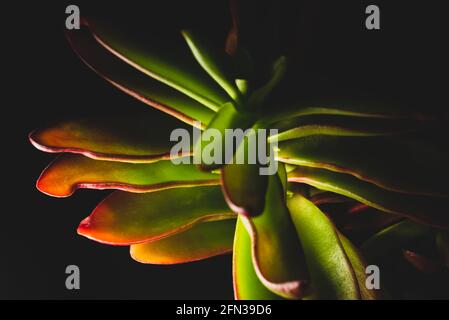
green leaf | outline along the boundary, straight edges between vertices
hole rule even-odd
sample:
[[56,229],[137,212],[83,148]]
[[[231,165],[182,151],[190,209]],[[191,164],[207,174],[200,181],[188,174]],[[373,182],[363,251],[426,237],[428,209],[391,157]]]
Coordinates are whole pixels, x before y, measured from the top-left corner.
[[180,128],[190,131],[191,127],[172,117],[163,114],[156,110],[149,109],[144,112],[135,112],[117,117],[105,117],[66,121],[44,128],[33,131],[29,137],[32,144],[40,150],[53,153],[66,152],[81,154],[94,159],[137,163],[141,162],[152,162],[163,159],[170,159],[170,150],[175,143],[170,141],[170,136],[173,129]]
[[449,186],[446,182],[449,177],[449,156],[443,147],[434,142],[411,139],[397,139],[381,137],[357,137],[312,136],[298,139],[279,142],[278,160],[296,165],[328,169],[332,171],[350,174],[362,180],[372,183],[389,190],[413,194],[443,196],[449,197]]
[[85,29],[73,31],[66,31],[66,35],[72,48],[85,63],[98,74],[117,88],[137,99],[142,102],[177,118],[184,122],[193,125],[195,121],[199,121],[206,125],[208,124],[214,115],[213,111],[198,102],[158,81],[147,76],[111,54],[94,39],[89,31]]
[[177,187],[183,187],[203,185],[216,185],[220,184],[219,175],[199,171],[194,164],[183,164],[175,165],[171,161],[167,160],[146,164],[135,164],[95,160],[79,155],[64,154],[59,157],[48,166],[42,173],[38,180],[37,185],[39,190],[49,195],[57,197],[66,197],[72,195],[76,190],[81,188],[92,189],[115,189],[139,193],[148,192]]
[[250,161],[249,153],[253,153],[253,157],[258,155],[258,148],[251,149],[249,145],[259,145],[257,134],[248,133],[238,147],[233,159],[232,163],[225,165],[221,170],[221,177],[223,193],[228,204],[234,212],[248,216],[257,216],[263,212],[265,204],[265,195],[267,191],[268,179],[268,175],[262,175],[260,171],[261,167],[256,158],[253,164]]
[[201,67],[194,58],[180,35],[172,34],[165,34],[159,30],[147,30],[139,33],[139,29],[132,32],[127,32],[122,29],[113,28],[111,24],[101,21],[89,21],[89,26],[98,42],[112,53],[141,72],[189,96],[214,111],[218,110],[221,105],[230,100],[230,98]]
[[292,198],[288,199],[287,204],[302,245],[310,274],[312,285],[314,290],[312,298],[319,299],[360,299],[360,291],[358,286],[357,279],[350,261],[344,249],[332,222],[312,203],[299,194],[295,194]]
[[200,186],[196,187],[167,189],[149,193],[139,194],[117,191],[109,196],[95,208],[91,215],[82,221],[78,228],[78,233],[98,242],[115,245],[126,245],[158,240],[187,229],[199,222],[220,220],[234,218],[235,214],[231,213],[224,200],[219,186]]
[[378,136],[389,135],[406,132],[410,132],[416,129],[420,123],[412,120],[408,120],[369,118],[334,115],[309,115],[291,118],[275,123],[270,126],[279,130],[279,134],[271,136],[269,140],[277,139],[278,141],[282,141],[296,139],[316,135],[345,136]]
[[338,173],[327,170],[321,169],[302,167],[296,167],[298,168],[289,173],[289,181],[303,183],[313,186],[319,189],[337,193],[353,199],[384,212],[397,214],[414,220],[423,223],[439,227],[449,228],[449,216],[446,212],[447,202],[445,198],[433,197],[417,196],[389,191],[378,187],[370,183],[365,182],[347,174]]
[[140,244],[131,245],[130,250],[131,257],[138,262],[150,264],[176,264],[202,260],[211,257],[231,252],[232,248],[236,223],[235,219],[227,219],[229,220],[205,222],[198,224],[187,230],[157,241],[148,242]]
[[242,97],[240,92],[235,83],[235,79],[237,79],[237,74],[232,73],[232,64],[231,57],[226,54],[224,50],[220,50],[211,46],[211,41],[198,33],[198,32],[191,30],[183,30],[182,34],[190,48],[195,58],[204,70],[219,84],[236,103],[239,106],[242,102]]
[[253,264],[260,281],[270,290],[276,294],[286,298],[295,299],[302,298],[308,293],[307,272],[300,243],[284,200],[284,191],[278,175],[270,175],[269,180],[264,212],[260,216],[251,218],[240,216],[240,218],[250,236],[252,244],[252,252]]
[[404,220],[386,228],[377,233],[362,244],[361,250],[368,261],[373,261],[394,250],[400,250],[406,246],[412,241],[430,234],[432,229],[425,225],[419,224],[409,220]]
[[[196,142],[194,154],[201,162],[200,167],[202,170],[209,171],[222,167],[227,160],[232,158],[233,152],[237,147],[234,142],[227,138],[227,130],[241,129],[243,133],[244,131],[252,126],[252,116],[237,111],[233,103],[225,103],[206,128],[206,134],[211,134],[211,136],[202,135],[202,139]],[[211,155],[217,161],[207,161],[204,156],[208,156]],[[215,155],[215,151],[220,152],[219,156]]]
[[241,216],[237,220],[237,224],[234,238],[233,257],[233,274],[234,294],[236,299],[241,300],[274,300],[281,299],[281,297],[275,294],[264,286],[257,275],[253,264],[251,240],[241,220]]
[[362,300],[377,300],[383,297],[381,289],[368,289],[366,285],[367,276],[366,271],[367,264],[366,264],[358,250],[344,235],[337,231],[340,240],[344,250],[351,264],[354,271],[355,276],[357,280]]

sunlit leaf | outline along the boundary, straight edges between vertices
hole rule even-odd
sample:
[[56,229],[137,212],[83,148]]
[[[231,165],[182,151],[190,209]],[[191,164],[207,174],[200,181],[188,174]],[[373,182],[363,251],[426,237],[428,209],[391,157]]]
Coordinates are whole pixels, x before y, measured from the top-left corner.
[[148,30],[143,34],[125,32],[121,29],[114,28],[111,23],[105,23],[102,21],[89,21],[89,26],[98,42],[115,55],[138,70],[155,79],[183,93],[215,111],[224,103],[230,100],[230,98],[201,67],[194,58],[188,47],[183,40],[181,35],[172,34],[170,35],[164,34],[159,30]]
[[252,245],[251,240],[240,218],[238,218],[234,239],[233,254],[233,282],[235,298],[239,300],[274,300],[281,299],[281,297],[268,290],[259,279],[253,264],[252,251]]
[[57,197],[66,197],[71,195],[76,190],[81,188],[90,189],[115,189],[138,193],[147,192],[176,187],[184,187],[202,185],[216,185],[220,184],[219,175],[199,171],[194,164],[183,164],[175,165],[171,161],[166,160],[145,164],[124,163],[118,162],[94,160],[80,155],[65,154],[59,157],[46,168],[41,175],[37,183],[38,189],[46,194]]
[[243,102],[241,94],[235,83],[235,79],[237,79],[237,74],[232,72],[232,64],[231,57],[227,55],[223,48],[215,48],[209,44],[212,42],[198,32],[193,30],[183,30],[182,33],[194,56],[203,69],[219,84],[238,105]]
[[110,53],[96,41],[88,30],[82,29],[74,31],[67,30],[66,35],[73,49],[84,62],[97,73],[117,88],[130,95],[142,102],[177,118],[186,123],[192,124],[196,121],[200,121],[206,126],[215,114],[212,110],[176,90],[152,78],[133,68]]
[[[280,142],[278,157],[281,161],[297,165],[328,169],[328,170],[350,174],[358,178],[375,184],[389,190],[407,193],[427,195],[449,196],[449,187],[445,182],[449,176],[449,156],[431,143],[421,143],[411,140],[402,140],[379,137],[348,137],[312,136],[299,139]],[[416,173],[417,169],[420,173]]]
[[130,252],[132,258],[138,262],[152,264],[177,264],[200,260],[232,251],[233,242],[236,224],[234,219],[228,219],[228,220],[205,222],[196,225],[189,229],[160,240],[139,244],[131,245]]
[[445,198],[434,197],[414,196],[407,194],[397,193],[380,188],[370,183],[365,182],[347,174],[338,173],[322,169],[302,167],[298,167],[295,170],[289,173],[289,181],[308,184],[320,189],[343,195],[382,211],[397,214],[427,224],[440,227],[449,228],[449,216],[446,212],[447,202]]
[[152,162],[162,159],[169,159],[171,147],[176,143],[169,141],[172,130],[176,128],[191,129],[188,125],[157,110],[148,109],[143,112],[136,112],[125,115],[112,117],[108,116],[62,122],[51,126],[33,131],[29,137],[32,144],[40,150],[53,153],[66,152],[81,154],[94,159],[128,162]]
[[360,299],[361,295],[356,276],[350,261],[344,249],[332,222],[312,203],[301,195],[297,194],[291,197],[287,202],[292,218],[300,239],[304,251],[313,289],[313,299]]
[[287,208],[284,201],[284,192],[281,181],[277,175],[271,175],[269,179],[265,208],[260,216],[249,218],[241,215],[241,220],[250,236],[252,242],[253,258],[253,264],[260,281],[269,289],[278,295],[288,298],[298,299],[304,297],[308,292],[308,277],[303,255],[302,249]]
[[91,215],[82,221],[78,228],[78,233],[91,239],[103,243],[117,245],[126,245],[158,240],[187,229],[199,222],[220,220],[234,218],[235,214],[231,213],[224,200],[219,186],[199,186],[201,187],[178,188],[162,190],[149,193],[139,194],[117,191],[109,196],[95,208]]

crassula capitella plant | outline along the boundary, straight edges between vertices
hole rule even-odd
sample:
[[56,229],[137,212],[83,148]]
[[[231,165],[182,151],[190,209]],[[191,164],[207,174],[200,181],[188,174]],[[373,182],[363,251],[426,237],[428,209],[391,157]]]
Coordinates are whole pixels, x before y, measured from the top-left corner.
[[[204,35],[203,30],[185,30],[172,37],[161,36],[157,31],[148,30],[143,40],[101,20],[86,19],[80,30],[67,31],[67,38],[72,48],[87,65],[116,88],[161,111],[156,118],[153,113],[135,115],[125,109],[121,117],[67,121],[33,131],[29,137],[33,145],[44,152],[61,153],[43,172],[37,182],[38,189],[53,197],[67,197],[80,188],[116,190],[100,203],[78,227],[79,234],[105,244],[130,247],[131,257],[139,262],[153,264],[172,264],[189,262],[232,252],[234,290],[236,299],[369,299],[392,298],[397,290],[386,281],[379,285],[368,286],[366,267],[386,259],[394,259],[425,274],[445,272],[449,257],[449,213],[446,206],[449,195],[447,183],[449,158],[445,144],[436,139],[434,131],[438,119],[430,112],[375,104],[332,101],[326,103],[305,99],[295,82],[297,57],[282,54],[267,65],[261,65],[239,37],[239,19],[234,6],[232,27],[226,39],[221,43]],[[201,129],[278,129],[278,134],[269,137],[268,142],[277,140],[278,172],[273,175],[259,175],[259,164],[174,164],[170,158],[170,151],[175,142],[170,140],[171,131],[178,128],[189,128],[194,125]],[[191,153],[183,153],[178,157],[192,157]]]

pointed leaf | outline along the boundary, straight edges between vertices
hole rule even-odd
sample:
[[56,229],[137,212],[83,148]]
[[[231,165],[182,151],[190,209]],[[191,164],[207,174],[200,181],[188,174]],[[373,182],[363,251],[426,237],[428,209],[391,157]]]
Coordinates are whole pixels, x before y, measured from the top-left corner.
[[201,260],[226,253],[231,252],[232,248],[236,223],[234,219],[219,221],[215,221],[200,223],[187,230],[157,241],[148,242],[140,244],[131,245],[130,252],[132,258],[138,262],[152,264],[177,264]]
[[291,215],[302,245],[310,274],[313,290],[314,288],[313,298],[320,299],[360,299],[360,292],[355,273],[332,222],[312,203],[299,194],[297,194],[290,198],[287,202]]
[[169,189],[142,194],[136,194],[119,191],[114,192],[96,207],[89,217],[83,220],[78,227],[78,233],[98,242],[115,245],[126,245],[158,240],[191,227],[199,222],[220,220],[236,217],[228,208],[221,193],[220,187],[216,186],[180,188]]
[[115,189],[139,193],[155,191],[169,188],[194,186],[203,185],[216,185],[220,184],[219,175],[199,171],[194,164],[182,164],[176,165],[168,160],[145,164],[135,164],[95,160],[79,155],[64,154],[51,163],[42,173],[37,183],[37,188],[44,193],[57,197],[66,197],[72,195],[76,190],[81,188],[92,189]]

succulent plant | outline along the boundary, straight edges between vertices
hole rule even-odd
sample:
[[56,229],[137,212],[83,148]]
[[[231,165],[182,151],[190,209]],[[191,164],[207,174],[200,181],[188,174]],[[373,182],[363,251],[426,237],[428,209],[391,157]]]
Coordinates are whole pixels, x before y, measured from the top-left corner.
[[[116,190],[99,204],[78,227],[79,234],[105,244],[130,247],[131,257],[139,262],[153,264],[173,264],[193,261],[232,252],[235,298],[242,299],[372,299],[395,297],[383,289],[367,287],[366,265],[394,257],[423,272],[439,272],[448,264],[449,252],[447,200],[449,196],[447,183],[449,159],[446,146],[435,137],[436,118],[430,110],[419,111],[389,105],[335,101],[311,101],[305,98],[295,84],[294,57],[281,56],[268,65],[253,62],[253,53],[240,42],[238,20],[236,14],[226,42],[218,46],[199,30],[186,30],[170,38],[148,30],[144,41],[103,21],[93,19],[84,21],[82,30],[67,31],[67,37],[73,49],[87,65],[116,88],[159,110],[158,114],[125,110],[120,117],[68,121],[34,131],[30,135],[31,144],[44,152],[61,153],[43,172],[37,182],[38,189],[53,197],[66,197],[83,188]],[[170,159],[172,129],[192,127],[214,130],[261,128],[278,130],[278,134],[268,137],[268,143],[277,140],[278,172],[274,175],[259,175],[259,164],[226,164],[218,167],[207,164],[174,164]],[[178,157],[193,157],[188,151]],[[426,250],[416,250],[424,242]]]

